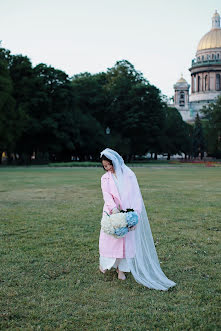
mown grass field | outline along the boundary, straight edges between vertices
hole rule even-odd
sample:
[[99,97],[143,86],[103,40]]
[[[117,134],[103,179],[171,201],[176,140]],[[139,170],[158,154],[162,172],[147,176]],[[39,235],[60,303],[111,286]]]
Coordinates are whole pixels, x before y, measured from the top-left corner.
[[100,226],[100,220],[103,203],[100,187],[100,178],[103,173],[102,168],[54,168],[40,167],[0,168],[0,289],[1,293],[0,330],[11,330],[220,330],[220,254],[221,168],[190,166],[149,166],[145,168],[133,168],[139,181],[162,268],[166,275],[178,284],[167,292],[150,290],[136,283],[130,273],[125,282],[119,281],[114,271],[104,275],[98,271],[98,241]]

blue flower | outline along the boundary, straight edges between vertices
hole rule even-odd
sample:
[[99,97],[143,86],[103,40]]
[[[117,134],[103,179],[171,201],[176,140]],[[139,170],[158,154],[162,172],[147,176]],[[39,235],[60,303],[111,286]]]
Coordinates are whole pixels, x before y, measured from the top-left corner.
[[122,227],[115,230],[115,235],[119,236],[117,237],[122,237],[128,233],[128,228],[126,227]]
[[136,225],[138,222],[138,214],[135,212],[127,212],[126,215],[126,219],[128,226],[128,227],[132,227]]

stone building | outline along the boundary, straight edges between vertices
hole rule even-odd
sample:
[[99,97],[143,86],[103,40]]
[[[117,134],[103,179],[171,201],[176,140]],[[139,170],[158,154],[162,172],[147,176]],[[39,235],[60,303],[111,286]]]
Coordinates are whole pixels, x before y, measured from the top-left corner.
[[217,97],[221,95],[221,37],[220,16],[216,10],[212,18],[212,29],[202,37],[198,44],[196,55],[196,58],[192,60],[192,64],[189,70],[191,74],[191,93],[189,97],[189,90],[190,86],[182,76],[174,86],[175,93],[174,98],[174,105],[180,112],[185,121],[193,121],[198,112],[200,116],[200,110],[203,106],[215,101]]

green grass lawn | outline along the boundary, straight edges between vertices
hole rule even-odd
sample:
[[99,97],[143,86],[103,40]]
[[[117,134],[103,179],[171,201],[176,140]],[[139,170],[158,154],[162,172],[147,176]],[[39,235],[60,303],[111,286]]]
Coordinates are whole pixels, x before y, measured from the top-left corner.
[[0,168],[0,250],[1,260],[0,289],[1,293],[0,330],[116,330],[220,330],[220,250],[221,168],[190,166],[176,166],[149,166],[145,168],[133,168],[138,178],[149,218],[156,247],[163,271],[171,279],[178,285],[167,292],[150,290],[136,283],[130,273],[125,282],[119,281],[114,270],[104,275],[98,271],[98,242],[103,201],[100,186],[100,178],[103,173],[102,168],[74,168],[20,167]]

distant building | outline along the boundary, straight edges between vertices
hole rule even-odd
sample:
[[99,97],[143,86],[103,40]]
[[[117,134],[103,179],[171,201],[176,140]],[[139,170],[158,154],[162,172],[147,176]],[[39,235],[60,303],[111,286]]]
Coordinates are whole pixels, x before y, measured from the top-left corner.
[[187,82],[183,77],[181,77],[174,86],[175,93],[174,96],[174,104],[173,106],[178,109],[181,114],[184,121],[188,121],[190,120],[189,102],[189,90],[190,86]]
[[212,18],[212,29],[202,37],[198,44],[196,55],[196,58],[192,60],[192,65],[189,70],[191,74],[191,94],[189,97],[189,90],[190,86],[182,76],[174,86],[175,93],[173,106],[179,110],[184,120],[189,122],[193,121],[198,112],[200,116],[200,110],[203,106],[215,101],[217,97],[221,95],[221,37],[220,16],[216,10]]

